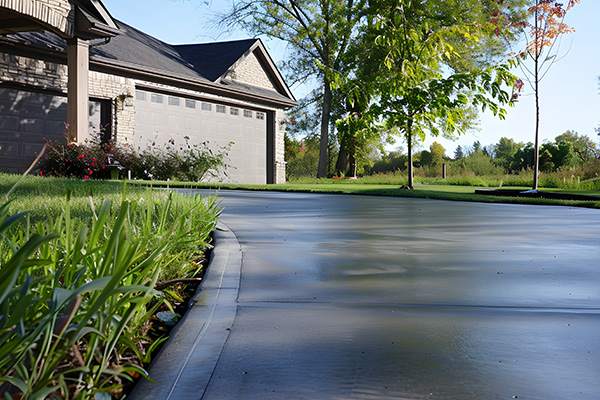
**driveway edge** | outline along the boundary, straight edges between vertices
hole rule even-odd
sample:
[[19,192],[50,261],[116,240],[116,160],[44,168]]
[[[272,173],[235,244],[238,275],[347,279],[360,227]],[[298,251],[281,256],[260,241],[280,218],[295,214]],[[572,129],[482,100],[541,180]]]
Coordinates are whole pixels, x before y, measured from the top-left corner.
[[149,375],[156,383],[143,379],[137,385],[129,398],[134,399],[168,399],[201,398],[207,387],[227,339],[236,314],[242,263],[242,250],[235,234],[220,221],[214,233],[214,246],[205,279],[192,299],[188,311],[172,332],[164,346],[154,359],[149,369]]

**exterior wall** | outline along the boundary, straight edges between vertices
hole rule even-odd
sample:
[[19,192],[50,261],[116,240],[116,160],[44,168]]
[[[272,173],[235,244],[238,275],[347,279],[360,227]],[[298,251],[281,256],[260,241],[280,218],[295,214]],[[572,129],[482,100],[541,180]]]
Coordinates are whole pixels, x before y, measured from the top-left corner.
[[[67,66],[36,59],[0,53],[0,81],[15,83],[46,90],[53,90],[67,94]],[[133,97],[135,89],[135,84],[133,80],[121,77],[90,71],[89,76],[89,93],[90,97],[101,99],[109,99],[115,103],[115,130],[117,140],[121,140],[125,137],[134,135],[135,127],[135,109],[132,103],[124,100],[128,97]]]
[[14,83],[34,86],[43,89],[52,89],[61,91],[66,93],[67,89],[67,69],[66,65],[61,65],[40,60],[17,56],[4,53],[0,53],[0,80]]
[[135,118],[136,114],[133,99],[135,91],[135,81],[127,78],[91,71],[89,72],[89,91],[90,97],[94,97],[102,99],[112,99],[114,106],[114,110],[113,133],[118,141],[124,142],[135,134]]
[[[275,164],[274,169],[275,183],[285,183],[284,134],[281,122],[284,118],[284,111],[265,107],[258,104],[254,104],[188,90],[135,80],[93,71],[89,72],[89,95],[94,98],[111,100],[114,105],[115,116],[113,123],[113,132],[118,140],[123,143],[148,143],[151,138],[136,138],[136,114],[134,98],[136,91],[136,85],[142,85],[152,87],[158,90],[178,92],[184,97],[197,98],[202,98],[219,103],[226,103],[240,108],[240,112],[244,107],[256,110],[275,111]],[[67,94],[67,67],[63,65],[25,57],[0,53],[0,81],[15,83],[46,90],[58,91]],[[257,73],[258,78],[254,83],[260,79],[261,74]],[[261,67],[261,73],[265,74]],[[254,59],[259,66],[258,60]]]
[[285,131],[283,121],[285,121],[285,114],[283,110],[277,110],[275,118],[276,122],[275,139],[275,184],[284,184],[286,181],[286,174],[285,149],[284,136],[285,138]]
[[69,22],[69,17],[72,8],[69,0],[0,0],[0,8],[5,8],[31,18],[55,29],[64,34],[69,34],[72,29],[72,23]]
[[229,78],[237,82],[249,84],[273,90],[276,90],[261,64],[253,52],[251,53],[239,64],[235,66],[234,70],[229,74]]

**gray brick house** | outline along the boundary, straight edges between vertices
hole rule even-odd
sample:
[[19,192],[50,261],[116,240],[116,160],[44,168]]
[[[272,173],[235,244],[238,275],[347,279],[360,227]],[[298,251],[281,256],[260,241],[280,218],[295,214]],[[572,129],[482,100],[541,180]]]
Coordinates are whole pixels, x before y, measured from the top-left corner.
[[285,181],[283,112],[297,103],[260,39],[172,46],[112,18],[102,3],[96,0],[0,0],[0,171],[20,172],[27,168],[46,139],[62,138],[67,124],[73,140],[83,141],[91,135],[100,133],[139,149],[152,144],[165,145],[170,142],[195,144],[208,141],[210,146],[222,146],[232,142],[226,181],[245,183],[281,183]]

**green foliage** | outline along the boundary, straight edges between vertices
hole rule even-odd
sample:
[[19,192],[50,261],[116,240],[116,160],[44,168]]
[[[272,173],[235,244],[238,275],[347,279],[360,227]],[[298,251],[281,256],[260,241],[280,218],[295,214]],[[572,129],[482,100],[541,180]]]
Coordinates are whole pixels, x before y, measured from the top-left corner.
[[138,153],[126,144],[119,143],[114,141],[102,142],[98,137],[90,141],[79,143],[60,141],[49,142],[48,151],[40,166],[40,175],[45,176],[52,176],[69,177],[83,179],[111,179],[111,171],[130,171],[133,179],[143,179],[201,181],[208,173],[214,176],[227,167],[225,160],[232,143],[213,151],[207,142],[195,145],[189,144],[188,138],[183,145],[176,145],[172,139],[169,145],[164,148],[153,145]]
[[87,208],[88,218],[73,218],[70,196],[62,203],[62,212],[57,216],[35,217],[35,222],[22,212],[11,216],[8,202],[0,208],[0,373],[0,395],[7,393],[14,398],[22,394],[24,399],[87,399],[101,392],[120,397],[122,386],[136,375],[146,375],[139,354],[149,351],[149,338],[140,329],[140,315],[148,315],[146,306],[152,301],[164,302],[165,296],[154,288],[158,280],[166,278],[162,271],[171,265],[189,259],[207,246],[208,234],[214,227],[218,213],[213,199],[187,198],[147,191],[144,197],[128,200],[126,193],[116,206],[108,199],[97,204],[90,198]]
[[292,54],[282,66],[293,84],[313,78],[319,83],[320,103],[320,130],[319,134],[320,146],[318,177],[325,177],[327,173],[329,144],[332,98],[337,97],[333,83],[347,66],[346,54],[356,35],[366,7],[367,0],[333,1],[309,0],[243,0],[234,2],[231,11],[221,18],[221,22],[231,26],[241,27],[253,35],[265,35],[279,39],[287,43]]
[[502,137],[498,143],[494,147],[495,160],[497,164],[501,166],[504,170],[508,172],[511,170],[511,166],[515,160],[515,156],[520,149],[524,146],[523,143],[516,143],[513,139]]

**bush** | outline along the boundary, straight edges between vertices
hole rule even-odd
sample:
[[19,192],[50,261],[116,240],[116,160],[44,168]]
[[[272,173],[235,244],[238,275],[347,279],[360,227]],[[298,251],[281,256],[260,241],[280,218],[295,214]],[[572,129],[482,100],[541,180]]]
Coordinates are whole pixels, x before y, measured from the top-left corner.
[[136,152],[127,145],[118,143],[113,141],[103,142],[98,138],[80,144],[71,142],[59,141],[48,142],[48,151],[40,166],[40,174],[44,176],[51,176],[68,177],[82,179],[109,179],[114,171],[131,171],[132,179],[144,179],[190,181],[200,181],[211,173],[214,177],[228,167],[225,160],[232,143],[212,151],[207,141],[200,144],[189,144],[189,138],[185,137],[185,144],[177,146],[173,140],[169,141],[170,145],[163,148],[154,145],[140,152]]

